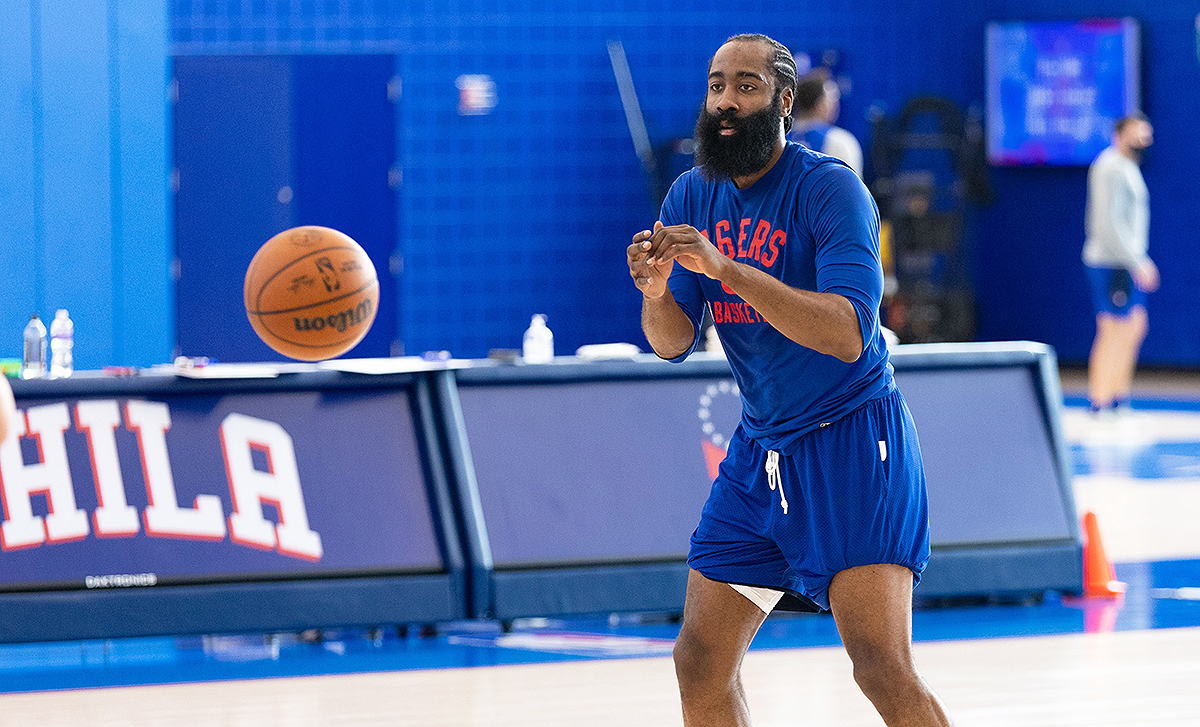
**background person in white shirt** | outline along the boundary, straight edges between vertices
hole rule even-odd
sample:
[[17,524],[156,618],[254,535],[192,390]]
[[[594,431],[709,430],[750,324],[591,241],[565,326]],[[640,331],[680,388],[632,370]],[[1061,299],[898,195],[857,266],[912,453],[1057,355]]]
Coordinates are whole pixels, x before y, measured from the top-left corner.
[[789,138],[813,150],[835,157],[850,166],[861,179],[863,175],[863,152],[857,139],[848,131],[834,125],[840,112],[840,90],[827,69],[822,67],[811,72],[800,79],[797,83],[794,105],[795,122]]
[[1157,289],[1160,281],[1158,269],[1148,256],[1149,204],[1148,190],[1139,167],[1143,151],[1153,142],[1153,128],[1144,115],[1137,113],[1121,119],[1115,125],[1112,144],[1100,153],[1089,168],[1085,219],[1086,239],[1082,256],[1087,271],[1096,313],[1097,331],[1090,354],[1088,372],[1088,394],[1093,413],[1127,404],[1140,349],[1148,328],[1148,320],[1145,306],[1146,294]]

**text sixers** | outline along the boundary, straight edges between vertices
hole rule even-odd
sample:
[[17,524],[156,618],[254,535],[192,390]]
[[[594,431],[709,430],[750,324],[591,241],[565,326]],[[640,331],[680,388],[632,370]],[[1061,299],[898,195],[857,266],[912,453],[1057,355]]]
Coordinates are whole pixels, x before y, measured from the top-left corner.
[[[130,400],[122,407],[113,400],[80,401],[73,407],[60,403],[30,407],[16,421],[15,433],[0,445],[0,492],[5,520],[0,526],[0,550],[10,550],[83,539],[93,531],[98,538],[133,537],[143,528],[148,536],[221,541],[228,535],[237,544],[312,561],[319,561],[323,554],[320,535],[310,529],[291,436],[277,423],[236,413],[228,414],[220,424],[220,438],[233,512],[226,518],[220,497],[199,494],[191,507],[179,506],[165,436],[171,424],[168,406],[161,402]],[[86,435],[98,505],[89,521],[88,514],[77,507],[64,437],[71,425]],[[136,435],[148,505],[140,515],[127,501],[114,432],[122,426]],[[26,465],[19,445],[21,436],[36,439],[40,461]],[[44,518],[33,513],[32,497],[44,494],[50,511]],[[264,517],[262,503],[276,507],[278,525]],[[254,468],[254,450],[266,457],[267,472]]]
[[[707,229],[700,233],[713,243],[723,255],[732,259],[755,260],[765,269],[771,268],[778,261],[782,246],[786,245],[787,235],[783,229],[773,229],[771,223],[765,220],[758,220],[756,224],[749,217],[739,220],[736,244],[732,236],[732,226],[729,220],[720,220],[714,227],[714,233],[711,238]],[[714,321],[718,323],[764,323],[765,321],[753,307],[742,301],[712,301],[711,305]],[[734,292],[722,283],[722,289],[731,296]]]

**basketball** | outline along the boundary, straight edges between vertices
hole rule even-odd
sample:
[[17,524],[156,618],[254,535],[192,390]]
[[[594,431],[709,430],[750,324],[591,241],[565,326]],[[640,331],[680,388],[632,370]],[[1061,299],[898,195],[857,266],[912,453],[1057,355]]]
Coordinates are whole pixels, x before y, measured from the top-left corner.
[[374,266],[365,251],[351,238],[338,230],[317,226],[302,226],[280,232],[262,245],[249,264],[245,277],[244,302],[248,318],[255,332],[272,349],[285,356],[304,361],[318,361],[340,356],[355,346],[371,327],[378,307],[379,286]]

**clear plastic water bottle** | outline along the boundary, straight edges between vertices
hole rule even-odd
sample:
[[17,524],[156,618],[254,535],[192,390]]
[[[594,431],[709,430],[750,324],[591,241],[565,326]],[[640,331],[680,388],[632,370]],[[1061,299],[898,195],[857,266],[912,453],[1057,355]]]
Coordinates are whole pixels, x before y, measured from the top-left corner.
[[58,309],[50,327],[50,351],[51,355],[50,368],[50,378],[56,378],[69,377],[73,371],[73,323],[69,317],[67,309]]
[[23,336],[24,342],[22,369],[22,378],[28,379],[44,377],[46,373],[46,363],[47,345],[46,328],[35,312],[25,328]]
[[552,361],[554,356],[553,339],[553,334],[546,324],[547,317],[543,314],[534,314],[529,327],[525,332],[523,339],[522,360],[526,363],[548,363]]

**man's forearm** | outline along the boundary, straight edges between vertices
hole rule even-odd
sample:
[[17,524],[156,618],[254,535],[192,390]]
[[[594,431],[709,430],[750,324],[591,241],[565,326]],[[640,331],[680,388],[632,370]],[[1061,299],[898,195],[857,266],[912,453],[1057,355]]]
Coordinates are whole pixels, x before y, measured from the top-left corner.
[[642,311],[642,327],[647,339],[657,355],[665,359],[675,358],[686,352],[691,346],[695,338],[695,330],[690,320],[678,305],[668,289],[661,298],[644,297]]
[[850,301],[843,296],[793,288],[758,269],[735,262],[722,277],[723,282],[749,304],[769,323],[781,333],[797,343],[824,354],[832,355],[844,361],[852,362],[861,355],[864,345],[856,312]]

